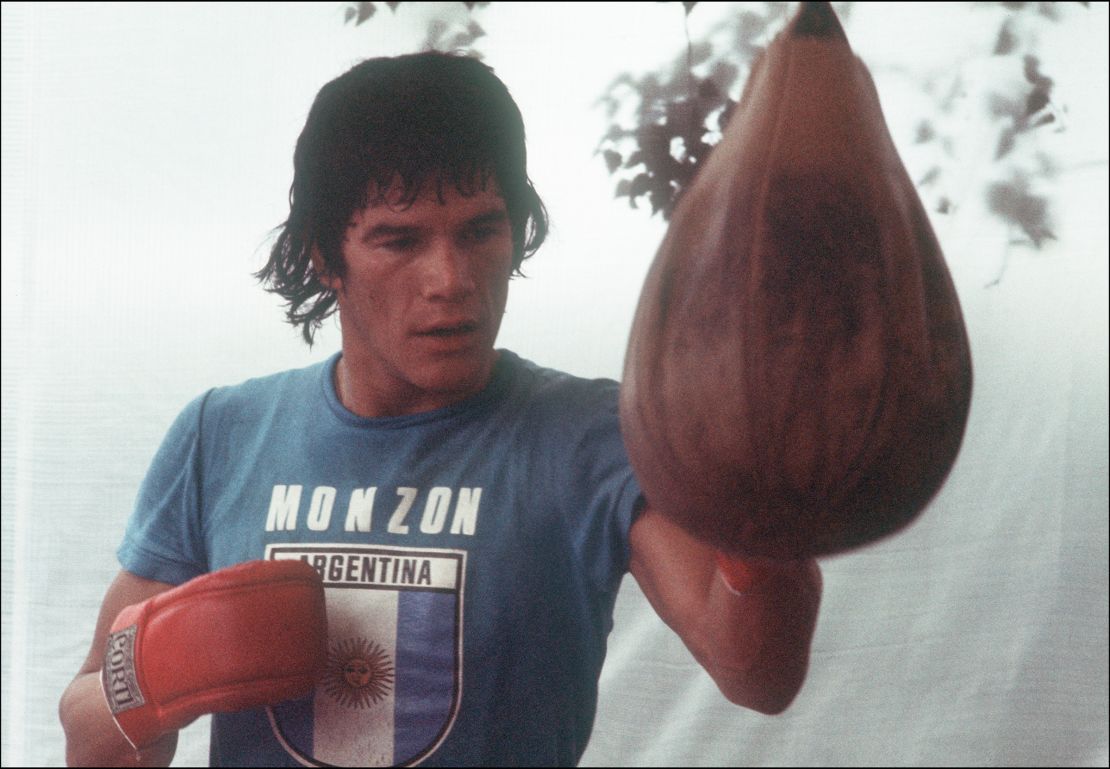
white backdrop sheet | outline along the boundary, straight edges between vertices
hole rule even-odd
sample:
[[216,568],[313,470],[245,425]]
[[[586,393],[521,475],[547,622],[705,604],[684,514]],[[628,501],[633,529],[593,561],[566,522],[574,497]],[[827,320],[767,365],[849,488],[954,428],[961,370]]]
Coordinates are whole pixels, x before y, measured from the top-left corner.
[[[171,419],[188,400],[208,387],[322,359],[338,346],[331,323],[310,352],[282,322],[277,304],[248,277],[263,259],[265,236],[283,218],[294,140],[318,86],[362,57],[412,48],[415,10],[357,28],[342,25],[343,4],[3,4],[3,765],[59,765],[65,760],[56,702],[86,653],[101,596],[117,568],[113,554],[145,469]],[[964,166],[959,207],[935,221],[964,305],[975,361],[975,393],[965,443],[950,480],[918,524],[882,544],[824,561],[825,595],[807,683],[790,711],[772,718],[730,706],[627,579],[618,603],[588,765],[1108,765],[1107,9],[1082,10],[1046,43],[1045,71],[1059,72],[1057,97],[1069,103],[1069,130],[1050,137],[1064,157],[1054,209],[1058,239],[1040,252],[1013,245],[976,195],[990,169],[988,139]],[[664,226],[612,198],[612,184],[594,150],[605,125],[593,102],[618,71],[649,67],[685,44],[678,4],[592,4],[589,10],[530,2],[485,10],[487,58],[519,98],[528,127],[534,177],[554,216],[553,237],[513,287],[500,344],[537,361],[582,375],[619,377],[632,307]],[[848,31],[861,55],[875,66],[916,42],[943,69],[952,51],[928,46],[929,35],[970,25],[970,4],[902,8],[898,29],[914,28],[913,40],[883,34],[883,13],[859,11]],[[876,67],[882,97],[900,143],[914,102]],[[207,758],[206,718],[185,730],[175,764],[204,764]]]

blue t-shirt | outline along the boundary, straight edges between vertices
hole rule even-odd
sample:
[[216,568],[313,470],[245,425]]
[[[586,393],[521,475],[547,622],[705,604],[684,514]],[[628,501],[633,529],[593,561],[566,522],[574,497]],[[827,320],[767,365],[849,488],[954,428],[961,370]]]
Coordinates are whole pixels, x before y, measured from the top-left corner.
[[332,377],[339,355],[322,364],[210,391],[187,406],[169,432],[147,474],[118,556],[124,569],[142,577],[176,583],[253,558],[302,558],[318,568],[327,588],[329,655],[326,675],[311,695],[275,707],[213,716],[211,756],[212,765],[574,765],[586,747],[596,710],[597,687],[616,594],[629,560],[628,532],[641,495],[619,435],[616,382],[571,377],[502,351],[486,389],[459,404],[422,414],[370,419],[353,415],[337,400]]

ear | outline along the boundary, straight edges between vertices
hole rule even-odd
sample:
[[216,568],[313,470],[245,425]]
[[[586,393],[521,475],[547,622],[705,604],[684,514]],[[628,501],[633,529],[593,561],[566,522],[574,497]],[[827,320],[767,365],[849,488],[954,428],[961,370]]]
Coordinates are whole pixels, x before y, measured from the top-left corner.
[[320,282],[329,289],[339,292],[342,288],[342,280],[331,272],[327,267],[318,246],[314,243],[311,249],[311,260],[313,268]]

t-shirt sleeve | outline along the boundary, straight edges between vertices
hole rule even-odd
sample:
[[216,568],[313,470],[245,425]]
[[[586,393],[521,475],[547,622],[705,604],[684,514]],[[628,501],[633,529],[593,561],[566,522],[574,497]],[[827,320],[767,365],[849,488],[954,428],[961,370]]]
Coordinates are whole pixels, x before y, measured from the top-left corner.
[[202,474],[201,427],[208,394],[193,400],[179,415],[169,430],[156,454],[141,486],[117,556],[123,568],[141,577],[179,585],[208,571],[202,524]]
[[565,466],[569,474],[565,481],[566,498],[571,502],[567,512],[575,554],[595,588],[608,592],[615,590],[627,569],[630,555],[629,532],[635,515],[641,507],[642,492],[630,465],[620,432],[617,403],[617,383],[607,380],[594,380],[587,391],[579,394],[578,408],[574,409],[576,424],[567,426],[573,431],[570,460]]

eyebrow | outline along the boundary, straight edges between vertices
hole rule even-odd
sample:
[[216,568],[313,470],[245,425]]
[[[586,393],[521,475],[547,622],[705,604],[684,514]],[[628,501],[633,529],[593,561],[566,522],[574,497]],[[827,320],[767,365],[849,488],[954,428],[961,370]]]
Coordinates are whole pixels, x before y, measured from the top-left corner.
[[[361,240],[367,242],[384,239],[415,236],[426,230],[424,225],[396,225],[383,223],[372,227],[362,235]],[[509,218],[506,210],[499,208],[480,213],[468,219],[463,223],[463,227],[478,227],[493,224],[509,223]]]
[[361,239],[364,243],[376,240],[412,236],[417,234],[424,228],[417,226],[380,224],[373,227],[364,234]]
[[465,226],[479,226],[491,224],[509,223],[509,218],[507,210],[500,208],[479,214],[469,219],[465,222]]

